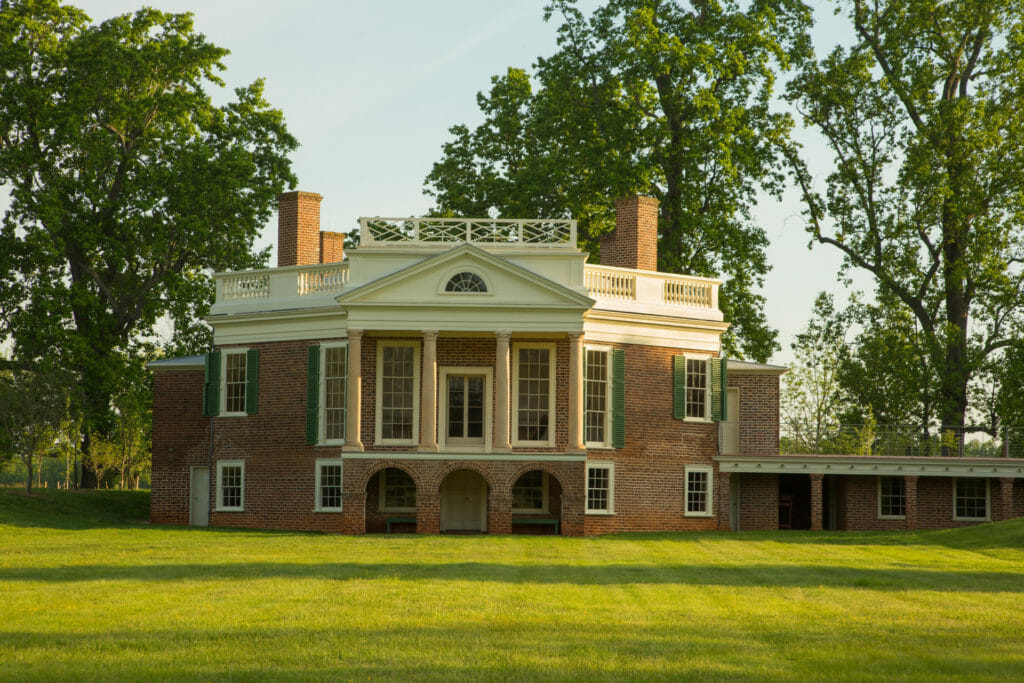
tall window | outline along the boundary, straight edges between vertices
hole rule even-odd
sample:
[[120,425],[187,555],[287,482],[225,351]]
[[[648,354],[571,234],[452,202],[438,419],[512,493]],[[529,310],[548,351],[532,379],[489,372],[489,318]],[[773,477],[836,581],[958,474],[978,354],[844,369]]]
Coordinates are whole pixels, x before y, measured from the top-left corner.
[[447,443],[482,443],[484,435],[484,407],[485,377],[481,375],[456,375],[452,374],[447,376]]
[[227,351],[223,352],[224,366],[224,412],[228,414],[244,414],[246,409],[246,353],[244,349],[240,351]]
[[416,488],[415,483],[411,476],[403,470],[396,468],[387,468],[380,473],[379,511],[404,512],[416,511]]
[[906,512],[905,482],[903,477],[879,477],[879,518],[905,518]]
[[585,443],[589,445],[605,446],[608,442],[608,420],[610,404],[609,352],[605,350],[586,349],[585,386],[585,411],[584,415]]
[[685,467],[686,485],[686,516],[712,516],[712,478],[713,470],[708,467],[694,467]]
[[378,344],[377,407],[377,438],[380,443],[410,445],[415,443],[418,411],[418,383],[419,347],[417,342],[382,342]]
[[554,441],[554,431],[552,405],[554,401],[554,384],[552,379],[554,368],[554,344],[524,344],[517,345],[514,359],[516,383],[515,388],[515,436],[517,442],[526,444],[549,445]]
[[322,459],[317,461],[316,482],[316,489],[317,493],[316,506],[316,511],[342,511],[342,464],[340,460],[334,459],[330,460]]
[[588,514],[612,513],[614,509],[613,505],[614,479],[614,467],[611,463],[605,464],[594,463],[587,466],[587,495],[586,510]]
[[221,511],[240,511],[244,509],[244,461],[219,461],[217,475],[218,486],[217,491],[217,509]]
[[521,513],[540,512],[547,512],[547,482],[546,473],[541,470],[531,470],[521,475],[512,487],[512,511]]
[[702,419],[706,417],[707,390],[708,386],[707,367],[707,361],[703,359],[686,358],[686,417]]
[[961,520],[987,520],[989,516],[989,484],[988,479],[980,478],[956,478],[954,482],[954,519]]
[[322,370],[323,374],[322,384],[323,398],[322,404],[324,432],[323,437],[325,442],[342,442],[345,438],[347,369],[347,349],[345,345],[333,346],[324,345],[323,352]]

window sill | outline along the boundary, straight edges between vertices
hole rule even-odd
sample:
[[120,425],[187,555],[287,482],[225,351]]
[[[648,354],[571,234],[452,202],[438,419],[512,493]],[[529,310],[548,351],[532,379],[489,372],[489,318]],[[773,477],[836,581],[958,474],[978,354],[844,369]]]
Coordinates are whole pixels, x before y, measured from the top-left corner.
[[982,517],[958,517],[954,516],[952,521],[959,522],[987,522],[991,521],[990,516]]
[[687,417],[682,420],[688,423],[698,423],[696,424],[712,423],[712,420],[708,418],[694,417]]
[[683,517],[695,518],[710,518],[714,516],[712,512],[685,512]]
[[613,445],[604,443],[585,443],[584,445],[586,449],[591,450],[617,450]]
[[413,447],[418,446],[418,442],[414,440],[376,440],[373,445],[376,447]]
[[903,515],[880,515],[876,518],[879,520],[887,520],[892,521],[905,520],[907,516]]
[[345,445],[345,440],[344,439],[340,440],[327,440],[318,442],[315,446],[322,447],[339,447]]
[[341,508],[322,508],[316,507],[318,508],[314,508],[313,512],[318,513],[333,513],[335,514],[343,512]]
[[229,413],[223,412],[218,415],[218,417],[246,417],[248,414],[245,412],[233,412]]
[[590,516],[613,516],[616,514],[612,511],[589,510],[584,513]]
[[510,445],[514,448],[551,448],[555,447],[555,443],[552,441],[512,441]]
[[244,512],[244,507],[218,507],[213,508],[215,512]]

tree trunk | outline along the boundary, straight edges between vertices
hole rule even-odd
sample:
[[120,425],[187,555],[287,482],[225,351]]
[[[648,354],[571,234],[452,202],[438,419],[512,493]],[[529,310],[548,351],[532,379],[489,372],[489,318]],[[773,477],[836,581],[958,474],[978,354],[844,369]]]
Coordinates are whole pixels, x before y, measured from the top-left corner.
[[85,489],[95,489],[98,485],[98,478],[96,469],[91,456],[91,442],[89,429],[85,429],[83,432],[81,452],[81,471],[80,488]]
[[26,495],[30,495],[31,493],[33,472],[32,459],[30,456],[25,462],[27,467],[26,490]]

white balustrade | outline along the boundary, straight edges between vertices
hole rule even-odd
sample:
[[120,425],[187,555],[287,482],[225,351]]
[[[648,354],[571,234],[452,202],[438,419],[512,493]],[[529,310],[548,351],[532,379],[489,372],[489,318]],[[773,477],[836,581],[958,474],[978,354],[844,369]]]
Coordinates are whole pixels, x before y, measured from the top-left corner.
[[641,304],[653,304],[716,310],[719,280],[689,276],[596,265],[586,265],[584,276],[584,282],[590,296],[598,300],[632,301]]
[[298,274],[298,292],[299,296],[317,293],[339,292],[347,282],[349,273],[347,266],[335,266],[318,268],[311,270],[301,270]]
[[244,272],[243,273],[231,274],[220,276],[223,287],[223,300],[231,300],[265,298],[270,297],[270,278],[267,272]]
[[585,270],[585,284],[590,296],[597,298],[605,298],[631,300],[636,300],[636,273],[632,272],[587,266]]
[[265,269],[263,270],[216,274],[218,302],[245,301],[256,299],[271,299],[278,300],[320,294],[329,294],[339,292],[348,281],[348,264],[318,265]]

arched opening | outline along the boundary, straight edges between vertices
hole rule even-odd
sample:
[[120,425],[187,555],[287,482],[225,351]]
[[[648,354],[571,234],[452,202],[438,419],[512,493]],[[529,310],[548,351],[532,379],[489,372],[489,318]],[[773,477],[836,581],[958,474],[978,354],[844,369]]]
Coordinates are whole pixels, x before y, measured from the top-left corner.
[[488,485],[483,476],[472,470],[463,469],[454,471],[447,475],[440,485],[440,532],[459,533],[487,532]]
[[416,499],[416,485],[411,476],[403,470],[396,468],[385,468],[373,475],[368,482],[366,492],[365,529],[366,533],[415,533],[417,508]]
[[511,526],[513,534],[550,534],[559,535],[561,531],[561,506],[562,488],[558,479],[545,471],[537,469],[524,472],[512,486]]

